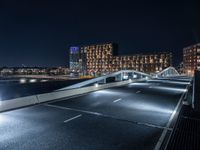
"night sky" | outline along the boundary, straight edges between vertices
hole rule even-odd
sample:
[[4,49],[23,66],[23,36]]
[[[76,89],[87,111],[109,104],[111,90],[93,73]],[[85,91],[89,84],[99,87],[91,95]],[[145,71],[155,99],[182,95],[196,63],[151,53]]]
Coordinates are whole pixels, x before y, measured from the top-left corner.
[[130,54],[150,52],[166,51],[171,50],[174,54],[174,61],[176,65],[182,58],[182,51],[183,47],[196,43],[200,41],[200,2],[191,0],[186,1],[182,0],[161,0],[157,1],[149,0],[144,1],[124,0],[119,1],[115,0],[67,0],[63,1],[57,0],[53,1],[47,0],[0,0],[0,67],[5,66],[22,66],[22,64],[29,66],[66,66],[68,62],[68,50],[69,46],[80,45],[85,45],[95,43],[114,42],[119,44],[119,54]]

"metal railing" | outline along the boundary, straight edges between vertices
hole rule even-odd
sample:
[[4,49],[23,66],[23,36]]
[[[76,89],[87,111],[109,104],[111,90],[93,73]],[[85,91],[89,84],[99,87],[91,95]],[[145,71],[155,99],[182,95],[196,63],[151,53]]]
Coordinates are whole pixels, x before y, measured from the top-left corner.
[[106,83],[106,79],[110,77],[114,77],[118,78],[116,77],[120,76],[120,79],[117,81],[122,81],[123,79],[123,74],[126,73],[132,73],[133,75],[137,75],[137,79],[139,75],[141,79],[142,78],[152,78],[152,76],[146,73],[141,72],[133,70],[120,70],[122,71],[115,72],[110,74],[95,78],[85,81],[69,86],[58,90],[57,91],[70,89],[83,87],[88,85],[93,84],[100,82]]

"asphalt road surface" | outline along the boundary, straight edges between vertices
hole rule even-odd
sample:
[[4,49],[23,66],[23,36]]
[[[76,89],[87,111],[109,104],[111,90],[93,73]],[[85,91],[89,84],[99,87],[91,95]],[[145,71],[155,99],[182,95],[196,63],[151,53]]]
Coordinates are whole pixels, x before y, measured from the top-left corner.
[[5,150],[9,149],[20,150],[48,149],[57,150],[61,149],[74,150],[133,150],[154,149],[160,137],[168,122],[170,117],[187,85],[187,82],[181,81],[174,82],[171,80],[152,80],[148,82],[144,82],[132,83],[126,86],[119,87],[101,90],[75,97],[29,107],[11,111],[0,113],[0,150]]

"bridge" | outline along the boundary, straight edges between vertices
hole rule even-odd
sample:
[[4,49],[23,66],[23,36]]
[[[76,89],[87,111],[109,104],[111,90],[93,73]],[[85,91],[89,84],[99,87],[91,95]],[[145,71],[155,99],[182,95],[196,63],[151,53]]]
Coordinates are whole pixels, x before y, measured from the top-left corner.
[[160,72],[156,74],[156,77],[167,77],[176,76],[180,76],[180,75],[177,70],[173,67],[169,67]]
[[105,83],[103,84],[107,83],[108,79],[110,79],[114,78],[114,81],[121,81],[131,79],[129,80],[135,79],[139,79],[146,78],[144,79],[152,78],[152,76],[146,73],[141,72],[133,70],[122,70],[117,72],[116,72],[106,75],[92,79],[70,86],[60,89],[61,90],[65,90],[70,89],[83,87],[89,85],[96,83]]
[[0,106],[0,133],[0,149],[83,149],[81,150],[95,149],[99,150],[106,149],[125,149],[129,150],[136,149],[153,149],[157,150],[159,149],[168,148],[166,143],[169,143],[183,103],[188,102],[188,94],[191,88],[192,78],[179,75],[172,67],[164,70],[156,75],[151,75],[132,70],[124,70],[107,75],[82,82],[74,85],[68,86],[50,93],[39,94],[10,100],[2,100]]

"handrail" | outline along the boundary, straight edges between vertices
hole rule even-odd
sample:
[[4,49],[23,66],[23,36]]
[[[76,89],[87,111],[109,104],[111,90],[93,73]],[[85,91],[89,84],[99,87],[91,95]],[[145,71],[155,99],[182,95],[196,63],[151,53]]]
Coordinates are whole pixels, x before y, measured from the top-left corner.
[[129,72],[134,73],[136,73],[144,76],[150,78],[152,78],[152,76],[146,73],[141,72],[133,70],[120,70],[122,71],[115,72],[110,74],[95,78],[85,81],[69,86],[58,90],[57,91],[69,89],[78,88],[94,83],[104,80],[107,78],[119,75],[122,73],[131,73]]

